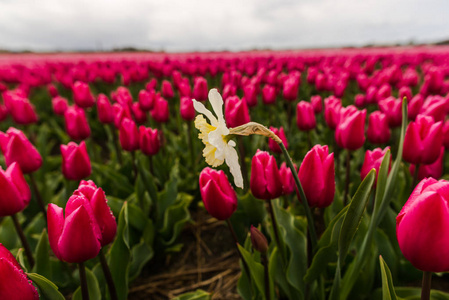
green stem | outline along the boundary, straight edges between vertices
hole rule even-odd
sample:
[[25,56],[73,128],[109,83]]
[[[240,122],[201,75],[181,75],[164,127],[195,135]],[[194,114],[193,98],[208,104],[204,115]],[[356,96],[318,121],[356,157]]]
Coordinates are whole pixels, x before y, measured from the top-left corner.
[[241,260],[243,265],[249,281],[251,282],[251,274],[249,270],[249,267],[243,257],[238,248],[239,243],[235,232],[229,219],[226,219],[226,222],[233,238],[235,243],[236,248],[239,256]]
[[238,136],[238,147],[240,163],[242,169],[242,173],[244,182],[244,191],[246,194],[246,190],[247,192],[249,186],[248,173],[247,166],[245,162],[245,159],[246,153],[242,137],[240,136]]
[[111,300],[118,300],[118,299],[115,286],[110,269],[108,265],[104,254],[103,249],[100,249],[99,256],[102,269],[107,283]]
[[134,178],[134,183],[137,179],[138,175],[138,169],[136,163],[136,156],[135,151],[131,151],[132,163]]
[[82,297],[83,300],[89,300],[88,285],[87,286],[86,274],[84,264],[85,263],[82,262],[78,263],[80,280],[81,287]]
[[431,283],[432,272],[423,271],[422,289],[421,296],[421,300],[428,300],[430,299]]
[[272,202],[272,200],[268,200],[268,209],[270,216],[272,220],[273,229],[275,237],[276,242],[279,249],[280,250],[284,265],[288,264],[287,263],[286,255],[285,251],[284,246],[280,241],[278,224],[276,218],[273,207]]
[[411,191],[412,193],[415,188],[418,181],[418,176],[420,164],[416,164],[415,167],[414,176],[413,174],[413,179],[411,187]]
[[344,206],[346,206],[349,193],[350,172],[350,167],[351,153],[348,149],[347,151],[346,170],[346,174],[345,191],[343,200]]
[[266,300],[270,300],[271,299],[270,294],[270,288],[269,273],[269,269],[268,260],[266,252],[262,253],[261,254],[261,260],[264,267],[264,273],[265,291],[265,296]]
[[314,221],[305,193],[303,189],[296,170],[293,164],[292,160],[283,143],[278,143],[285,157],[287,164],[291,170],[294,178],[295,184],[298,190],[300,198],[300,201],[304,207],[308,224],[308,228],[312,245],[312,249],[315,250],[317,243],[317,237],[315,229]]
[[111,133],[113,138],[113,142],[116,153],[116,157],[121,167],[122,164],[122,156],[121,147],[120,149],[117,133],[117,131],[113,124],[110,124]]
[[153,161],[153,157],[151,154],[149,157],[148,155],[149,163],[149,170],[152,176],[153,175],[154,177],[154,172]]
[[13,215],[11,215],[12,221],[13,219],[14,226],[18,234],[25,251],[25,253],[28,259],[31,269],[32,269],[35,263],[31,249],[29,244],[26,238],[19,222],[16,215],[14,213]]
[[47,217],[45,205],[42,198],[37,186],[37,184],[33,175],[33,173],[29,173],[29,177],[31,182],[31,186],[33,190],[33,192],[37,202],[40,209],[43,214],[45,222],[47,222]]

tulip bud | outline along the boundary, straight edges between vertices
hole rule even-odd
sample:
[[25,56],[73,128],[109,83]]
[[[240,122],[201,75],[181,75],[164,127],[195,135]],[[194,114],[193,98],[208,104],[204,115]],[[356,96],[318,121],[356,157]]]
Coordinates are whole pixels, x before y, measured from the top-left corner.
[[369,86],[366,93],[366,104],[372,104],[376,103],[377,99],[376,98],[377,92],[377,88],[374,86]]
[[386,115],[388,122],[389,126],[393,128],[396,127],[401,126],[402,122],[402,100],[397,99],[393,97],[389,97],[383,100],[382,100],[378,103],[380,111]]
[[445,272],[449,271],[449,213],[447,207],[447,199],[449,199],[449,182],[445,180],[438,181],[433,178],[425,178],[416,187],[398,215],[396,219],[396,232],[399,246],[406,259],[410,261],[413,266],[419,270],[431,272]]
[[[292,193],[295,189],[295,185],[294,178],[292,174],[291,169],[287,166],[285,162],[283,162],[279,170],[280,175],[282,184],[282,195],[288,195]],[[295,168],[297,171],[297,168],[295,164]]]
[[166,80],[165,79],[162,83],[162,85],[161,92],[163,97],[169,99],[173,98],[174,94],[173,88],[170,82]]
[[378,89],[376,97],[376,102],[378,103],[382,100],[387,98],[391,96],[391,86],[388,84],[384,84]]
[[66,131],[70,138],[74,140],[83,140],[89,137],[91,133],[90,129],[85,113],[83,109],[76,106],[68,107],[64,115]]
[[37,123],[38,117],[34,107],[28,99],[16,96],[15,96],[8,101],[5,101],[5,104],[9,111],[15,123],[24,125],[33,123]]
[[102,94],[99,94],[97,98],[97,104],[96,102],[97,108],[97,112],[99,120],[101,123],[106,124],[112,123],[114,120],[114,112],[113,107],[109,101],[109,100],[106,95]]
[[111,106],[113,107],[114,119],[114,124],[117,129],[119,129],[121,124],[122,120],[126,118],[132,119],[131,112],[130,108],[127,106],[122,106],[122,105],[118,103],[115,103]]
[[139,140],[140,150],[146,155],[151,156],[157,154],[160,148],[159,133],[157,129],[147,128],[144,126],[140,126],[139,129]]
[[328,206],[333,202],[335,191],[335,182],[334,159],[333,153],[328,154],[328,146],[315,145],[305,156],[299,170],[298,175],[306,196],[309,206],[323,208]]
[[420,112],[423,105],[424,99],[422,95],[420,94],[419,94],[415,96],[408,102],[408,117],[409,119],[414,121],[416,118],[416,117]]
[[16,161],[24,174],[31,173],[37,170],[41,167],[42,163],[42,158],[37,150],[26,137],[23,132],[15,128],[11,127],[4,133],[0,132],[0,147],[2,151],[5,158],[6,165],[9,166]]
[[311,97],[311,103],[315,114],[317,114],[321,113],[323,109],[322,100],[322,99],[320,95],[316,95]]
[[[391,147],[386,147],[385,149],[377,148],[373,150],[368,150],[366,151],[364,161],[361,170],[361,180],[363,181],[364,179],[370,171],[374,168],[376,171],[376,183],[379,172],[380,166],[386,153],[390,148]],[[389,170],[391,167],[391,156],[390,159]]]
[[436,161],[439,155],[443,140],[442,135],[442,122],[434,122],[433,118],[428,116],[418,115],[415,121],[410,122],[407,128],[404,140],[403,153],[403,157],[404,161],[415,164],[430,164]]
[[132,104],[131,109],[133,115],[136,122],[136,123],[141,124],[145,123],[147,120],[147,115],[145,111],[141,110],[140,106],[138,102],[136,102]]
[[267,85],[264,86],[262,90],[262,97],[263,103],[267,105],[275,103],[276,99],[276,88],[273,86],[267,84]]
[[197,100],[198,101],[206,101],[208,98],[208,88],[207,81],[205,78],[201,77],[196,77],[194,81],[193,96],[193,98]]
[[54,98],[58,96],[59,94],[58,90],[57,89],[53,84],[49,84],[48,86],[47,84],[47,90],[51,97]]
[[354,105],[360,108],[364,107],[366,104],[366,96],[363,94],[358,94],[355,96]]
[[246,100],[248,107],[253,107],[257,105],[257,100],[258,102],[257,95],[257,91],[256,86],[252,84],[248,84],[243,88],[244,94],[244,99]]
[[180,96],[183,97],[183,96],[190,97],[191,97],[191,90],[190,85],[187,79],[187,82],[182,82],[180,83],[178,88]]
[[95,104],[95,99],[90,90],[88,84],[83,82],[78,81],[73,84],[72,90],[73,92],[73,99],[76,105],[82,108],[86,108],[91,107]]
[[164,98],[160,97],[155,100],[154,106],[151,112],[151,117],[156,121],[160,123],[164,123],[168,122],[169,118],[169,110],[168,103]]
[[237,127],[246,123],[250,122],[250,116],[248,110],[247,102],[242,99],[241,101],[238,96],[232,96],[227,98],[225,104],[225,118],[227,123],[229,127]]
[[282,195],[282,184],[279,172],[276,161],[274,157],[268,154],[268,152],[258,150],[252,159],[252,166],[251,171],[250,186],[252,194],[257,198],[261,199],[268,200],[274,199]]
[[112,242],[116,234],[117,228],[117,224],[114,216],[111,211],[110,207],[108,206],[106,197],[104,191],[100,188],[98,188],[92,180],[86,181],[82,180],[78,188],[74,193],[74,195],[84,195],[88,199],[97,223],[98,223],[101,234],[101,246],[104,246]]
[[[417,176],[418,180],[421,180],[428,177],[432,177],[436,179],[438,179],[442,176],[443,172],[444,147],[442,147],[438,158],[434,163],[428,164],[423,164],[419,165],[419,167]],[[412,164],[411,164],[409,169],[412,176],[414,176],[416,169],[416,165]]]
[[134,151],[139,149],[139,133],[135,122],[128,118],[126,118],[122,120],[121,125],[119,131],[119,138],[121,146],[124,150],[129,151]]
[[293,101],[297,99],[300,81],[298,77],[294,76],[291,76],[284,82],[283,87],[283,97],[288,101]]
[[268,249],[268,243],[266,238],[257,228],[252,225],[251,226],[250,230],[251,234],[251,241],[253,248],[257,251],[262,253],[266,253]]
[[335,130],[339,122],[340,118],[340,111],[342,107],[340,99],[333,97],[329,97],[324,100],[325,105],[325,109],[324,116],[326,123],[330,129]]
[[152,91],[149,92],[145,90],[141,90],[138,95],[138,102],[140,106],[140,109],[144,111],[150,111],[153,107],[154,105],[155,93],[156,92]]
[[9,299],[32,300],[39,300],[39,295],[36,289],[31,282],[27,277],[23,271],[21,267],[9,250],[0,243],[0,299]]
[[52,107],[55,114],[58,115],[63,116],[68,107],[68,103],[67,99],[60,96],[57,96],[52,99]]
[[[281,127],[278,129],[274,127],[270,126],[270,130],[279,137],[282,141],[286,149],[288,149],[288,143],[283,127]],[[269,149],[274,153],[282,153],[282,151],[279,145],[273,139],[269,138],[268,143]]]
[[64,217],[63,209],[53,203],[49,204],[47,212],[48,234],[50,246],[57,258],[70,263],[79,263],[93,258],[97,256],[101,248],[101,243],[102,235],[91,206],[88,199],[83,194],[73,195],[69,198],[67,203]]
[[68,179],[77,181],[89,176],[90,176],[91,172],[91,165],[86,146],[84,140],[78,145],[73,142],[69,142],[68,145],[61,145],[60,147],[62,158],[62,171],[64,176]]
[[200,173],[199,181],[200,191],[204,205],[209,214],[220,220],[225,220],[230,218],[237,208],[237,195],[229,182],[227,177],[222,170],[218,171],[207,167]]
[[4,171],[0,166],[0,189],[2,192],[0,196],[0,217],[9,216],[13,215],[23,210],[29,204],[31,197],[31,192],[27,183],[18,164],[14,162]]
[[148,92],[152,91],[156,88],[157,84],[157,80],[155,78],[151,79],[146,85],[145,88]]
[[399,89],[399,99],[402,100],[405,96],[408,102],[409,101],[412,99],[412,92],[409,86],[404,86]]
[[337,144],[341,147],[345,149],[352,150],[356,150],[362,147],[365,141],[365,129],[366,110],[358,111],[353,105],[341,109],[340,117],[340,121],[336,129],[335,133],[335,137]]
[[192,99],[189,97],[181,97],[180,102],[180,114],[182,118],[186,121],[191,121],[195,119],[195,115],[196,113],[194,108]]
[[311,103],[304,101],[300,101],[297,106],[297,126],[299,130],[306,131],[313,130],[316,126],[316,121],[314,111]]
[[369,119],[367,133],[367,138],[369,142],[376,144],[381,144],[386,143],[389,141],[391,134],[386,115],[385,115],[379,111],[375,111],[369,115]]
[[422,107],[421,108],[420,114],[429,116],[433,117],[434,121],[438,122],[439,121],[444,121],[445,118],[448,112],[448,104],[447,99],[440,96],[431,96],[427,97]]

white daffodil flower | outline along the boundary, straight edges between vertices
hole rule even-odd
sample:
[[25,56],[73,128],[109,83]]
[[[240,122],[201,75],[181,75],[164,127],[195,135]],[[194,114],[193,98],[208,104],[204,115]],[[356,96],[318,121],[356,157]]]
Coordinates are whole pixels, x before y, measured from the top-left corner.
[[236,143],[229,138],[230,130],[227,128],[223,113],[223,99],[216,89],[211,89],[209,92],[208,97],[217,118],[201,103],[193,99],[194,108],[198,112],[205,115],[210,120],[210,125],[202,115],[198,115],[195,119],[195,127],[200,130],[199,137],[205,145],[203,152],[206,162],[213,167],[217,167],[225,162],[229,166],[231,174],[233,175],[235,185],[243,189],[243,180],[237,152],[235,149]]

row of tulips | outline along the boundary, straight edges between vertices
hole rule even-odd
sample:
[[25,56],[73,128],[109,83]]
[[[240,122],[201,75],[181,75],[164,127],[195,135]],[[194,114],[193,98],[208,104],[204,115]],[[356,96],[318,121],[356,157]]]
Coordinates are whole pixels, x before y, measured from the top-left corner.
[[[237,289],[243,299],[346,299],[388,296],[415,297],[420,288],[395,288],[391,284],[406,285],[420,276],[410,265],[424,271],[423,299],[429,296],[431,272],[448,271],[443,249],[447,238],[445,227],[446,181],[440,179],[448,166],[444,158],[449,139],[449,91],[447,49],[435,47],[427,49],[418,48],[295,52],[206,53],[202,54],[142,54],[89,56],[67,55],[44,59],[34,55],[24,55],[19,64],[12,56],[0,63],[1,121],[0,145],[6,170],[1,172],[3,195],[0,199],[0,238],[5,275],[0,291],[0,298],[9,299],[13,287],[23,292],[20,299],[42,298],[58,299],[76,290],[71,298],[124,299],[128,297],[129,281],[137,277],[152,259],[183,250],[177,240],[184,225],[191,220],[189,208],[203,205],[212,216],[228,224],[242,264],[242,273]],[[200,290],[181,299],[211,297]],[[213,170],[225,163],[230,169]],[[229,173],[234,179],[235,189],[228,179]],[[448,297],[445,293],[432,292],[440,297]],[[18,257],[18,264],[7,249]],[[393,161],[390,149],[396,154]]]

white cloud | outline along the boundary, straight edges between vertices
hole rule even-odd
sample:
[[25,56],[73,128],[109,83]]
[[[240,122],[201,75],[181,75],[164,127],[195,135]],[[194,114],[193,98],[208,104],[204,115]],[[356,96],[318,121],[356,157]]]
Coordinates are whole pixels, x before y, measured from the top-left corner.
[[189,1],[176,0],[156,1],[134,0],[127,1],[109,0],[68,0],[64,1],[50,0],[35,1],[31,0],[0,0],[0,48],[12,49],[55,50],[106,50],[118,47],[134,47],[173,51],[202,50],[242,50],[256,48],[286,48],[361,45],[369,43],[387,43],[415,41],[431,41],[449,38],[449,19],[446,14],[449,9],[449,2],[442,0],[414,1],[398,0],[394,1],[386,0],[304,0],[300,1],[284,0],[240,0],[218,1],[197,0]]

